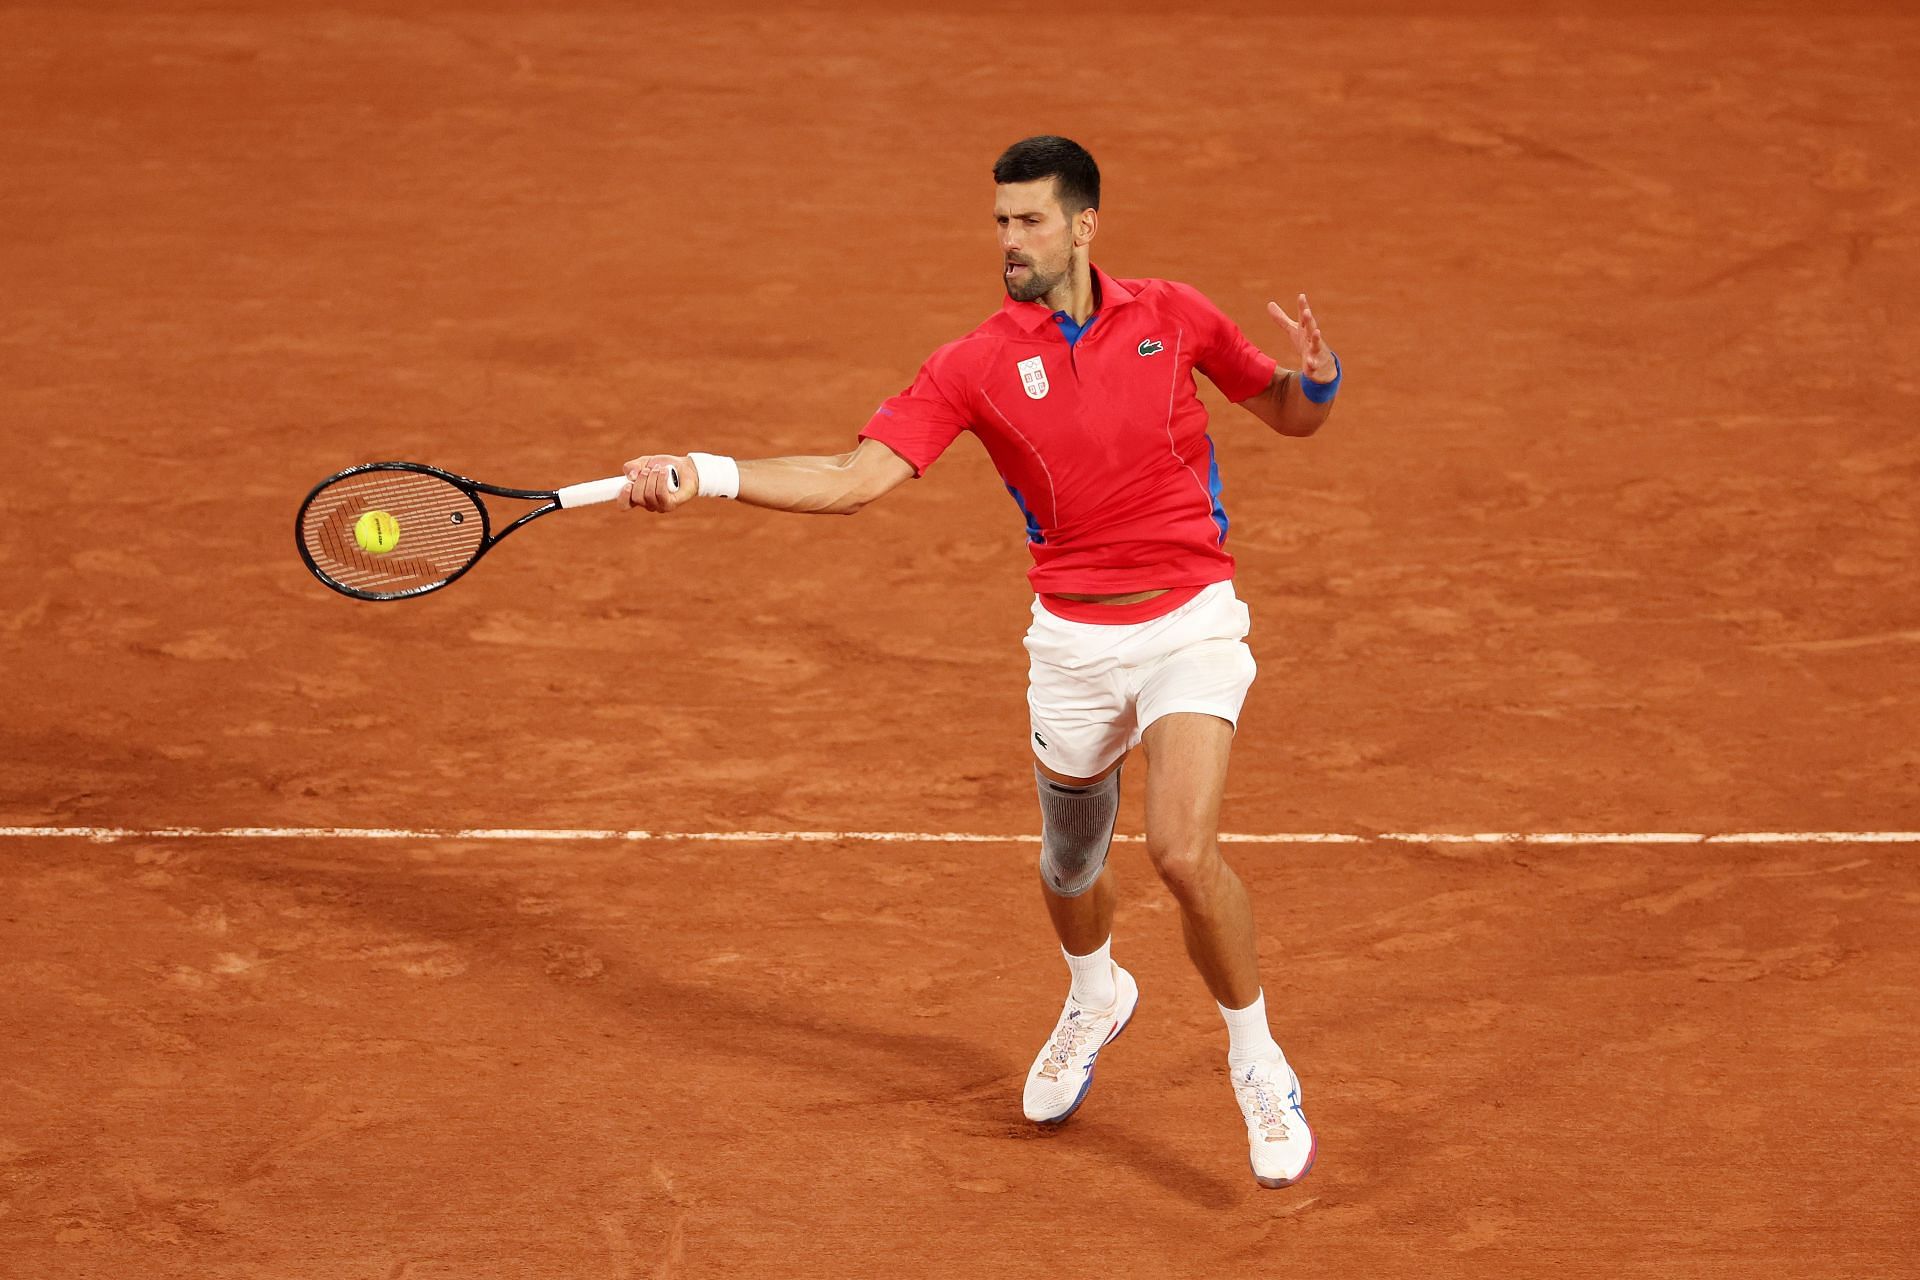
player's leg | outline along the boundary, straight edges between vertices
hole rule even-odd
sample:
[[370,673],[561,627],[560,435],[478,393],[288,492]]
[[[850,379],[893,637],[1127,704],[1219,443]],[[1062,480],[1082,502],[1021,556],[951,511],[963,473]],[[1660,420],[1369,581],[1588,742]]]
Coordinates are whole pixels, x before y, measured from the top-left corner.
[[1268,1187],[1285,1187],[1303,1178],[1313,1163],[1314,1142],[1302,1110],[1298,1079],[1271,1033],[1258,976],[1257,939],[1248,891],[1218,850],[1218,819],[1234,728],[1228,721],[1212,714],[1173,713],[1154,720],[1142,734],[1147,758],[1147,842],[1150,858],[1179,905],[1188,953],[1217,1002],[1229,1029],[1228,1068],[1248,1132],[1250,1161],[1258,1181]]
[[1111,960],[1111,936],[1116,892],[1106,863],[1118,810],[1120,767],[1133,726],[1123,678],[1111,663],[1079,661],[1075,647],[1086,640],[1070,625],[1038,608],[1026,642],[1031,658],[1029,700],[1042,833],[1039,874],[1043,899],[1069,972],[1070,988],[1054,1027],[1031,1066],[1023,1092],[1023,1113],[1037,1123],[1058,1124],[1072,1115],[1086,1098],[1100,1050],[1124,1029],[1139,999],[1133,976]]
[[1234,731],[1234,725],[1212,714],[1176,713],[1159,718],[1142,733],[1147,767],[1147,844],[1150,860],[1179,905],[1187,952],[1216,1001],[1229,1010],[1243,1008],[1260,996],[1257,947],[1250,901],[1245,886],[1220,853],[1217,840],[1218,820]]
[[1105,864],[1119,804],[1119,760],[1095,776],[1072,777],[1036,762],[1036,780],[1042,816],[1041,890],[1070,975],[1069,993],[1050,1035],[1031,1065],[1023,1092],[1023,1114],[1040,1124],[1059,1124],[1071,1116],[1086,1098],[1100,1051],[1124,1030],[1138,1002],[1138,988],[1131,974],[1111,960],[1111,932],[1115,900],[1113,879]]
[[1229,1031],[1228,1067],[1247,1127],[1251,1164],[1262,1185],[1284,1187],[1304,1176],[1313,1163],[1313,1139],[1301,1110],[1298,1080],[1272,1036],[1258,975],[1257,939],[1247,888],[1219,852],[1218,825],[1234,728],[1257,667],[1245,642],[1250,616],[1226,582],[1207,589],[1158,640],[1158,657],[1137,667],[1133,703],[1147,757],[1147,843],[1151,861],[1179,904],[1188,953],[1216,1000]]
[[1120,760],[1094,778],[1067,777],[1035,761],[1043,831],[1041,889],[1044,903],[1060,944],[1069,957],[1091,954],[1110,940],[1116,899],[1113,875],[1105,866],[1117,815]]
[[1244,884],[1221,856],[1216,835],[1235,726],[1258,667],[1245,641],[1251,616],[1226,582],[1211,587],[1170,620],[1150,661],[1134,664],[1129,685],[1147,767],[1146,837],[1150,859],[1179,906],[1188,954],[1223,1011],[1244,1009],[1260,997],[1257,948],[1250,902]]

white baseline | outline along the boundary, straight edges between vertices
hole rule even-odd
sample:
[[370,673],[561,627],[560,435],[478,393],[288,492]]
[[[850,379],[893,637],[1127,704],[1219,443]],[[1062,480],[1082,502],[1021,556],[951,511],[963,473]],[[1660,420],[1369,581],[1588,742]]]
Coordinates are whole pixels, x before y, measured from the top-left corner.
[[[231,826],[221,827],[0,826],[0,839],[81,839],[105,844],[123,840],[263,840],[564,842],[579,841],[650,843],[807,843],[1038,844],[1038,835],[892,831],[716,831],[694,832],[611,829],[332,827]],[[1920,844],[1920,831],[1742,831],[1738,832],[1424,832],[1220,834],[1221,843],[1291,845],[1380,843],[1544,846],[1567,845],[1717,845]],[[1115,835],[1115,843],[1142,843],[1144,836]]]

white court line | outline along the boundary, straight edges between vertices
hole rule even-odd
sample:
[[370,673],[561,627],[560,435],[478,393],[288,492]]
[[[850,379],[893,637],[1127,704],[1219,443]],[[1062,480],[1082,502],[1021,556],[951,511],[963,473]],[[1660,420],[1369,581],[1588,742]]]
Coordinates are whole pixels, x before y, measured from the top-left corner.
[[[819,843],[834,842],[933,844],[1038,844],[1038,835],[947,832],[837,831],[735,831],[683,832],[609,829],[261,827],[192,827],[0,826],[0,839],[84,839],[103,844],[128,839],[165,840],[371,840],[535,842],[593,841],[612,842]],[[1558,845],[1885,844],[1920,844],[1920,831],[1756,831],[1713,833],[1661,832],[1304,833],[1220,834],[1221,843],[1293,845],[1390,843],[1546,846]],[[1145,837],[1120,835],[1115,842],[1140,843]]]

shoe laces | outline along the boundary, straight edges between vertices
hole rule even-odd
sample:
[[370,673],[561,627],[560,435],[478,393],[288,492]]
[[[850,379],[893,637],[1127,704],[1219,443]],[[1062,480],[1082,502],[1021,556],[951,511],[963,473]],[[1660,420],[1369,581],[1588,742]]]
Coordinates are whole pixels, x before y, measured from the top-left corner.
[[1095,1018],[1084,1009],[1069,1009],[1057,1025],[1054,1036],[1053,1059],[1063,1067],[1077,1056],[1081,1043],[1092,1031]]
[[1247,1068],[1244,1075],[1235,1077],[1235,1086],[1244,1108],[1250,1103],[1256,1118],[1257,1126],[1265,1132],[1269,1141],[1285,1141],[1290,1135],[1281,1099],[1269,1077],[1257,1063]]

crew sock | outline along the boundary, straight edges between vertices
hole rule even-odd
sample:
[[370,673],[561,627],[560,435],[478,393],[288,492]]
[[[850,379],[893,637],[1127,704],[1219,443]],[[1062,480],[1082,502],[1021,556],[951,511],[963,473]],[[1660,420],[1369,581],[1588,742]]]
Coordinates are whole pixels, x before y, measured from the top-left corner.
[[1071,999],[1083,1006],[1095,1010],[1105,1010],[1111,1007],[1118,998],[1110,955],[1111,941],[1110,937],[1092,953],[1079,957],[1062,950],[1072,975]]
[[1229,1030],[1230,1042],[1228,1060],[1231,1067],[1238,1067],[1259,1061],[1269,1061],[1284,1057],[1269,1028],[1263,990],[1251,1004],[1241,1009],[1229,1009],[1221,1004],[1220,1010]]

